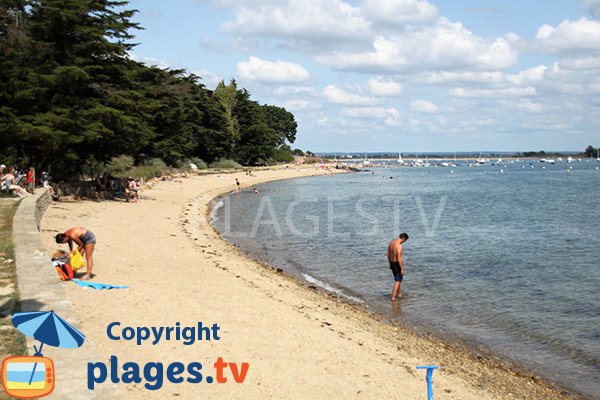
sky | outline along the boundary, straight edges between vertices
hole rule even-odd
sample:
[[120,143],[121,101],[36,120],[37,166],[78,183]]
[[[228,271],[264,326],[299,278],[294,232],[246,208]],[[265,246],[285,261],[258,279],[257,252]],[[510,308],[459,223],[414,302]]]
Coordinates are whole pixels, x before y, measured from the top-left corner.
[[139,11],[133,19],[145,29],[134,32],[137,45],[130,55],[138,61],[166,68],[184,69],[201,77],[207,89],[214,89],[218,82],[235,79],[239,88],[246,88],[256,102],[284,107],[294,115],[298,124],[297,140],[291,147],[316,152],[376,152],[477,151],[582,150],[588,145],[600,146],[600,0],[262,0],[132,0],[128,7]]

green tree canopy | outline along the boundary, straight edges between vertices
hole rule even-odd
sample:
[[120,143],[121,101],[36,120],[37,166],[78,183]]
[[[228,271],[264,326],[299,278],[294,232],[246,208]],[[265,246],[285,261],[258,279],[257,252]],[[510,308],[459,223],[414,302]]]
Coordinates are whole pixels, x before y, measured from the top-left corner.
[[212,91],[206,89],[198,77],[181,70],[172,70],[143,65],[131,59],[128,54],[135,45],[133,31],[142,28],[130,20],[137,12],[127,8],[128,1],[103,0],[0,0],[0,156],[3,163],[14,163],[52,169],[55,176],[68,175],[81,172],[84,166],[105,162],[118,155],[129,155],[138,163],[145,158],[159,158],[172,165],[184,158],[199,157],[209,162],[224,158],[232,158],[244,164],[253,164],[271,159],[280,145],[295,140],[297,125],[292,114],[279,107],[267,105],[262,106],[250,99],[250,94],[233,80],[227,86],[223,81]]

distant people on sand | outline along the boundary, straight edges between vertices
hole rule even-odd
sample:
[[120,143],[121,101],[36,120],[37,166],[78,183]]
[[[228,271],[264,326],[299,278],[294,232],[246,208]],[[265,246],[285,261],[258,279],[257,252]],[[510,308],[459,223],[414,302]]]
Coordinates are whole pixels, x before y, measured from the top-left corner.
[[139,202],[139,185],[137,181],[130,177],[128,179],[126,192],[127,194],[127,199],[125,199],[129,202],[130,200],[135,203]]
[[82,280],[89,280],[92,278],[93,260],[93,254],[96,242],[96,238],[93,232],[83,227],[73,227],[62,233],[57,234],[55,238],[56,242],[60,244],[68,243],[71,252],[73,249],[73,243],[75,243],[79,252],[86,257],[86,273]]
[[36,179],[35,174],[35,169],[32,167],[30,167],[27,173],[27,190],[30,194],[34,194],[35,192],[35,183]]
[[236,183],[236,192],[239,193],[241,192],[241,185],[238,179],[237,178],[235,179]]
[[141,184],[138,178],[134,180],[135,188],[135,201],[138,202],[140,201],[140,198]]
[[404,264],[402,256],[402,244],[406,242],[410,237],[405,233],[401,233],[397,239],[392,240],[389,244],[387,253],[390,269],[392,270],[393,276],[395,281],[391,296],[391,300],[394,301],[402,297],[401,292],[401,282],[403,281],[404,271]]
[[8,192],[13,191],[21,197],[30,196],[28,192],[20,186],[16,184],[16,179],[15,170],[13,166],[9,166],[7,173],[0,172],[0,183],[2,190],[6,190]]

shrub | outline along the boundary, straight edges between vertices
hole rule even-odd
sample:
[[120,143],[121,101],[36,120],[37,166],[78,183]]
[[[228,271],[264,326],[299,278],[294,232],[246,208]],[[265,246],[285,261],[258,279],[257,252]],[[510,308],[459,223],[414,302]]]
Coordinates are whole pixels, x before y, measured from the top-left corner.
[[305,164],[315,164],[327,161],[323,158],[312,157],[308,157],[304,159]]
[[202,159],[195,157],[191,157],[190,160],[192,163],[196,165],[199,170],[203,170],[208,168],[207,164]]
[[239,169],[244,168],[240,164],[233,160],[227,159],[223,159],[221,160],[211,163],[209,167],[212,169]]
[[146,159],[142,161],[141,165],[146,166],[150,166],[163,169],[165,170],[168,168],[165,162],[162,160],[158,158],[149,158],[151,159]]
[[134,164],[134,160],[133,157],[125,155],[121,155],[112,158],[106,167],[108,173],[115,177],[127,177],[128,173],[132,168]]
[[294,161],[294,158],[290,152],[283,149],[276,149],[273,155],[273,159],[277,162],[284,162],[288,163]]
[[[186,158],[179,161],[178,164],[178,168],[184,171],[202,170],[208,168],[206,163],[201,159],[196,157],[189,157],[191,158]],[[192,165],[196,167],[192,167],[192,166]]]
[[130,176],[138,178],[145,178],[147,179],[157,177],[161,177],[165,173],[169,171],[169,167],[168,169],[165,165],[165,168],[161,168],[160,166],[152,165],[141,165],[134,167],[127,172],[127,176]]
[[[158,158],[150,158],[142,161],[140,165],[135,166],[131,165],[127,170],[116,173],[110,173],[116,177],[125,177],[148,178],[159,177],[171,170],[170,169],[165,162]],[[122,163],[124,167],[126,163]]]

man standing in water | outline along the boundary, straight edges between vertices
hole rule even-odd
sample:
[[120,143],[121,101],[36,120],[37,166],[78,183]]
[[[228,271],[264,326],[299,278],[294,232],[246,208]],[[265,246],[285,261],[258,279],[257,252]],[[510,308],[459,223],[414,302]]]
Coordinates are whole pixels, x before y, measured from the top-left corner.
[[401,292],[401,283],[403,279],[404,271],[404,265],[402,255],[402,244],[406,242],[410,237],[405,233],[401,233],[398,238],[391,241],[388,247],[388,261],[394,277],[395,282],[390,300],[394,301],[402,297]]

